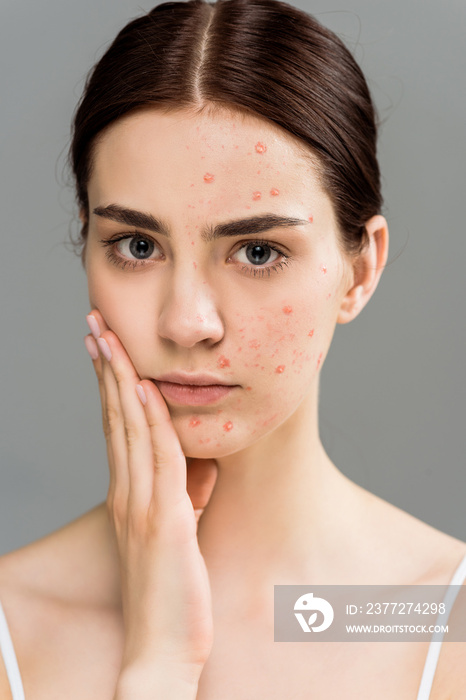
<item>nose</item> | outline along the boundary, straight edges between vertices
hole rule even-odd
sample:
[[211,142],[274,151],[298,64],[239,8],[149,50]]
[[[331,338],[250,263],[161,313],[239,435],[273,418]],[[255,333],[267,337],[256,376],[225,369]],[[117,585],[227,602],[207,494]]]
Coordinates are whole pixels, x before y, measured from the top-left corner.
[[224,325],[217,306],[213,292],[207,281],[196,268],[189,271],[180,268],[172,273],[171,277],[167,284],[161,304],[158,325],[159,336],[186,348],[190,348],[203,341],[207,341],[213,345],[221,340],[224,334]]

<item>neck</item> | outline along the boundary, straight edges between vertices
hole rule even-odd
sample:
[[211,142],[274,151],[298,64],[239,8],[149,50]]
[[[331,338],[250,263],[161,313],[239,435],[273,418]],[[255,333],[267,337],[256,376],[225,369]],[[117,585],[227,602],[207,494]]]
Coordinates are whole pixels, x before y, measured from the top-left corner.
[[318,434],[317,397],[310,395],[303,401],[293,415],[274,431],[241,452],[218,459],[218,476],[212,496],[199,521],[198,541],[208,569],[212,590],[226,596],[233,588],[237,595],[243,588],[246,596],[253,580],[260,587],[276,584],[309,582],[309,576],[328,574],[325,563],[329,558],[328,552],[335,552],[357,497],[355,485],[337,470],[325,452]]

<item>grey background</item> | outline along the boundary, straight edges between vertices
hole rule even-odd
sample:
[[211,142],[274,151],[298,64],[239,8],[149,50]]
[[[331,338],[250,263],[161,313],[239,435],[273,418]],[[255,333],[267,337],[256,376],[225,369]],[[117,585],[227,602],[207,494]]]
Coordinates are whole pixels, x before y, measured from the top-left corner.
[[[321,375],[321,434],[330,456],[343,472],[368,489],[441,530],[466,540],[465,397],[465,235],[463,226],[465,142],[466,3],[459,0],[319,0],[311,4],[303,0],[295,5],[313,13],[346,41],[365,71],[381,117],[380,156],[391,242],[389,262],[374,297],[354,322],[338,328]],[[71,116],[82,89],[84,76],[120,28],[131,18],[152,7],[153,3],[128,0],[3,0],[0,7],[1,181],[1,403],[0,552],[9,551],[54,530],[105,499],[108,479],[98,393],[93,369],[83,344],[88,303],[86,279],[78,258],[64,246],[69,230],[78,231],[72,191],[67,187],[63,170]]]

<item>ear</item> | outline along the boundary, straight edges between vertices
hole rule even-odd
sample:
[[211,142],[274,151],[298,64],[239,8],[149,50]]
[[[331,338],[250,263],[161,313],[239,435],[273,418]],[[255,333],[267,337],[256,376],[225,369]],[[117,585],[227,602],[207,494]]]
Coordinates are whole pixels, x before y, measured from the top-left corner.
[[337,317],[337,323],[344,324],[349,322],[356,317],[368,302],[375,290],[387,261],[389,240],[388,227],[386,220],[382,215],[376,215],[367,222],[365,227],[369,238],[369,242],[365,249],[353,262],[353,279],[350,287],[342,300],[339,313]]

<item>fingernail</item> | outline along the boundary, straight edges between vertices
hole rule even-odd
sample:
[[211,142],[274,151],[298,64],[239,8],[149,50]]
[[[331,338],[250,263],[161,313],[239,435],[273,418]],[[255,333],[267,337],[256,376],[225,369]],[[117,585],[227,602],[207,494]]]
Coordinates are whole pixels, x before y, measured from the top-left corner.
[[99,355],[98,348],[96,344],[96,342],[94,338],[90,336],[85,336],[84,338],[84,342],[87,350],[92,359],[94,360],[98,359]]
[[147,398],[143,388],[141,385],[137,384],[136,387],[136,391],[143,405],[146,405],[147,401]]
[[90,314],[86,316],[86,320],[93,336],[97,339],[100,335],[100,331],[99,326],[97,320]]
[[110,349],[105,339],[104,339],[100,337],[96,339],[102,353],[107,360],[110,361],[112,357],[112,354]]

